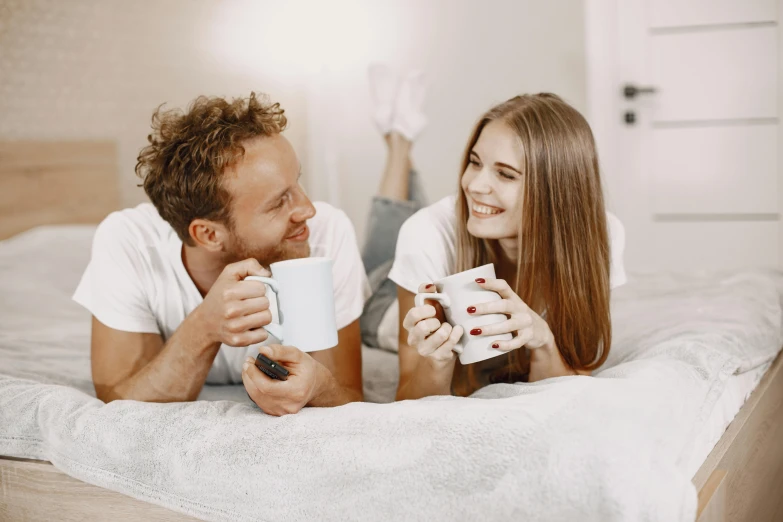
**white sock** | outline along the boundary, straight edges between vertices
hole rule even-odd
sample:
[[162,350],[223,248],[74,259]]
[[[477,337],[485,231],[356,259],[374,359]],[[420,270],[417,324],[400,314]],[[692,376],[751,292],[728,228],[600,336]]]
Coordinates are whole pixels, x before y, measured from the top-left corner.
[[397,95],[391,129],[398,132],[410,141],[414,141],[427,124],[427,119],[423,112],[424,101],[426,90],[425,75],[421,71],[413,70],[406,75],[401,84]]
[[372,118],[376,126],[383,135],[388,134],[392,129],[392,123],[394,116],[394,107],[396,98],[398,93],[399,79],[394,71],[386,65],[381,63],[373,63],[368,69],[368,76],[370,87],[371,98],[373,105]]

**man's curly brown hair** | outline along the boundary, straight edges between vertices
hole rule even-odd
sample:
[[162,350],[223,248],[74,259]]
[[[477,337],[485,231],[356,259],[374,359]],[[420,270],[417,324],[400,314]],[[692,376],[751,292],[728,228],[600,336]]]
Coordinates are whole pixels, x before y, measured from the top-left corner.
[[229,101],[223,98],[201,96],[194,100],[185,114],[179,109],[163,110],[161,105],[152,116],[152,132],[148,137],[149,144],[139,154],[135,170],[142,179],[143,188],[162,218],[170,224],[183,242],[193,245],[188,230],[190,223],[197,218],[212,220],[231,226],[230,196],[221,183],[222,173],[244,155],[243,143],[252,138],[276,135],[286,129],[287,119],[279,103],[271,103],[266,96],[251,92],[248,98],[239,98]]

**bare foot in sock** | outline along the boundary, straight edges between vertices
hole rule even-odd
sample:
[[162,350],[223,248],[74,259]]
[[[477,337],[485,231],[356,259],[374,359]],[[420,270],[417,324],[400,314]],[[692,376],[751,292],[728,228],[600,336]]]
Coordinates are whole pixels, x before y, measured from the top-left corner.
[[398,132],[410,141],[414,141],[428,123],[423,111],[424,100],[426,91],[426,80],[423,72],[416,70],[412,70],[406,74],[400,85],[395,102],[391,129]]
[[399,86],[399,79],[396,73],[387,65],[380,63],[375,63],[370,65],[368,72],[371,98],[373,105],[372,114],[372,118],[376,126],[383,136],[388,135],[392,128],[392,123],[394,116],[395,104]]

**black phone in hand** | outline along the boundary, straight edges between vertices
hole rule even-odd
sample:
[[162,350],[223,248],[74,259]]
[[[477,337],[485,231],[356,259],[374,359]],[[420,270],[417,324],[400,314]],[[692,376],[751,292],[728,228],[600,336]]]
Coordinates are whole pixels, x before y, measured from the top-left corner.
[[289,371],[279,363],[259,353],[256,358],[255,365],[258,369],[272,379],[286,381],[289,375]]

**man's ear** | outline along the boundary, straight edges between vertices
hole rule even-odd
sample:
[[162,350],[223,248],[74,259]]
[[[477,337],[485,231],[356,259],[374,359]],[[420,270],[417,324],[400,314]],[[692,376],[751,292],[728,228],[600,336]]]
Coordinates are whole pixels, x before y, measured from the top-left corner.
[[202,219],[194,219],[190,224],[188,230],[190,236],[196,245],[201,247],[211,252],[221,252],[225,250],[224,247],[229,244],[230,236],[230,232],[226,226],[218,222]]

